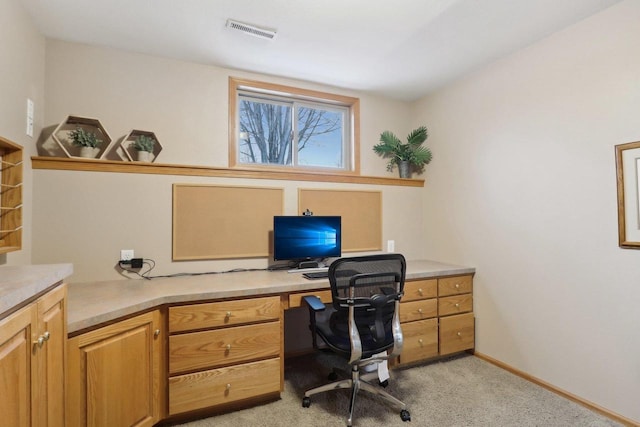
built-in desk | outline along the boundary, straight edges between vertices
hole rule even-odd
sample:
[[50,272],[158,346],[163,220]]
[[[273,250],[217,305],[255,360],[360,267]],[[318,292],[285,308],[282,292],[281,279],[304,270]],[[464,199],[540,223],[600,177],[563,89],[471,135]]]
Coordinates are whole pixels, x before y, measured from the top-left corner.
[[[282,271],[249,271],[229,273],[154,279],[150,280],[119,280],[68,284],[68,332],[72,335],[84,329],[91,328],[137,313],[167,304],[179,304],[207,300],[238,298],[266,295],[287,295],[294,293],[329,288],[328,280],[310,280],[303,278],[301,274]],[[449,276],[472,275],[476,272],[474,268],[465,267],[425,260],[407,262],[406,280],[411,280],[435,278]]]
[[[123,280],[70,284],[68,289],[69,373],[70,396],[67,407],[71,422],[87,425],[88,409],[104,425],[130,425],[135,420],[147,420],[140,425],[151,425],[160,420],[203,411],[236,408],[279,397],[284,385],[284,348],[285,310],[300,306],[301,296],[308,293],[317,294],[330,301],[329,280],[307,280],[301,274],[282,271],[245,271],[239,272],[142,280]],[[400,312],[405,345],[401,358],[395,363],[406,364],[474,348],[474,321],[472,309],[472,268],[421,260],[407,262],[405,293]],[[108,405],[115,399],[140,402],[134,405]]]

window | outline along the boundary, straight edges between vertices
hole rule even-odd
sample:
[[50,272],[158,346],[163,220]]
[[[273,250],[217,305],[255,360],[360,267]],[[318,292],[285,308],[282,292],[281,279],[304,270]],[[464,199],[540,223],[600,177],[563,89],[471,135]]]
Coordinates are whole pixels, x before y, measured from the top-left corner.
[[308,170],[344,173],[359,173],[358,147],[359,99],[265,83],[230,78],[230,135],[229,140],[230,166],[273,168],[289,170]]

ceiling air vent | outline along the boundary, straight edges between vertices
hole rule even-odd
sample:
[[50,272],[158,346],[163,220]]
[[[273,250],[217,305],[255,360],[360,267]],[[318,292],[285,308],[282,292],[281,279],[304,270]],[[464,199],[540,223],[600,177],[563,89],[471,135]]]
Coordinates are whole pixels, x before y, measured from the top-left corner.
[[253,25],[244,23],[230,19],[228,19],[225,25],[229,28],[238,30],[250,35],[260,38],[270,40],[274,38],[276,34],[276,30],[265,28],[258,27]]

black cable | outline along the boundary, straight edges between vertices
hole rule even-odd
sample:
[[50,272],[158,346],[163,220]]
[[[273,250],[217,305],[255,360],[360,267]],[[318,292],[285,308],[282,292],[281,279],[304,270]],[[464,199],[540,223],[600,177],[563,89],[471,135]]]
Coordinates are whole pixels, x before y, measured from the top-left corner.
[[158,278],[172,278],[186,276],[196,276],[205,275],[224,274],[238,272],[263,271],[268,271],[289,268],[286,266],[279,266],[274,268],[270,267],[266,268],[239,268],[222,271],[218,271],[198,272],[192,273],[186,272],[163,275],[149,276],[148,274],[154,269],[156,264],[154,260],[150,259],[143,259],[143,264],[150,266],[147,270],[141,273],[133,269],[126,267],[127,263],[122,261],[119,262],[119,268],[126,272],[135,274],[140,277],[147,280]]

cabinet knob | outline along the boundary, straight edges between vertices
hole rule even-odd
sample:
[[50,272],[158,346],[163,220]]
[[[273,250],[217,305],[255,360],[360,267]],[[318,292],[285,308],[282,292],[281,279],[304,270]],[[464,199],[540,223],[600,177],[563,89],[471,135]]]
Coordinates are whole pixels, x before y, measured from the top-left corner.
[[156,329],[154,332],[154,337],[156,337],[157,338],[160,334],[160,329]]
[[419,308],[418,311],[418,313],[422,314],[423,312],[422,308]]
[[457,332],[457,336],[460,337],[462,337],[462,333],[461,332]]
[[232,316],[231,311],[227,311],[226,314],[227,315],[224,317],[229,318]]
[[457,302],[455,305],[456,308],[459,308],[460,306],[459,302],[458,304]]
[[45,341],[44,336],[41,335],[36,341],[33,341],[33,344],[38,346],[40,348],[42,347]]
[[226,385],[226,390],[230,390],[231,389],[231,385],[232,384],[228,383]]
[[419,295],[423,295],[423,290],[424,289],[420,288],[418,290]]
[[458,283],[456,283],[455,286],[456,289],[459,289],[460,288],[460,284]]
[[44,341],[45,342],[49,340],[50,338],[50,333],[49,331],[45,331],[42,337]]
[[418,341],[421,346],[423,345],[423,339],[419,339]]
[[229,351],[231,350],[231,344],[227,344],[226,346],[226,350]]

